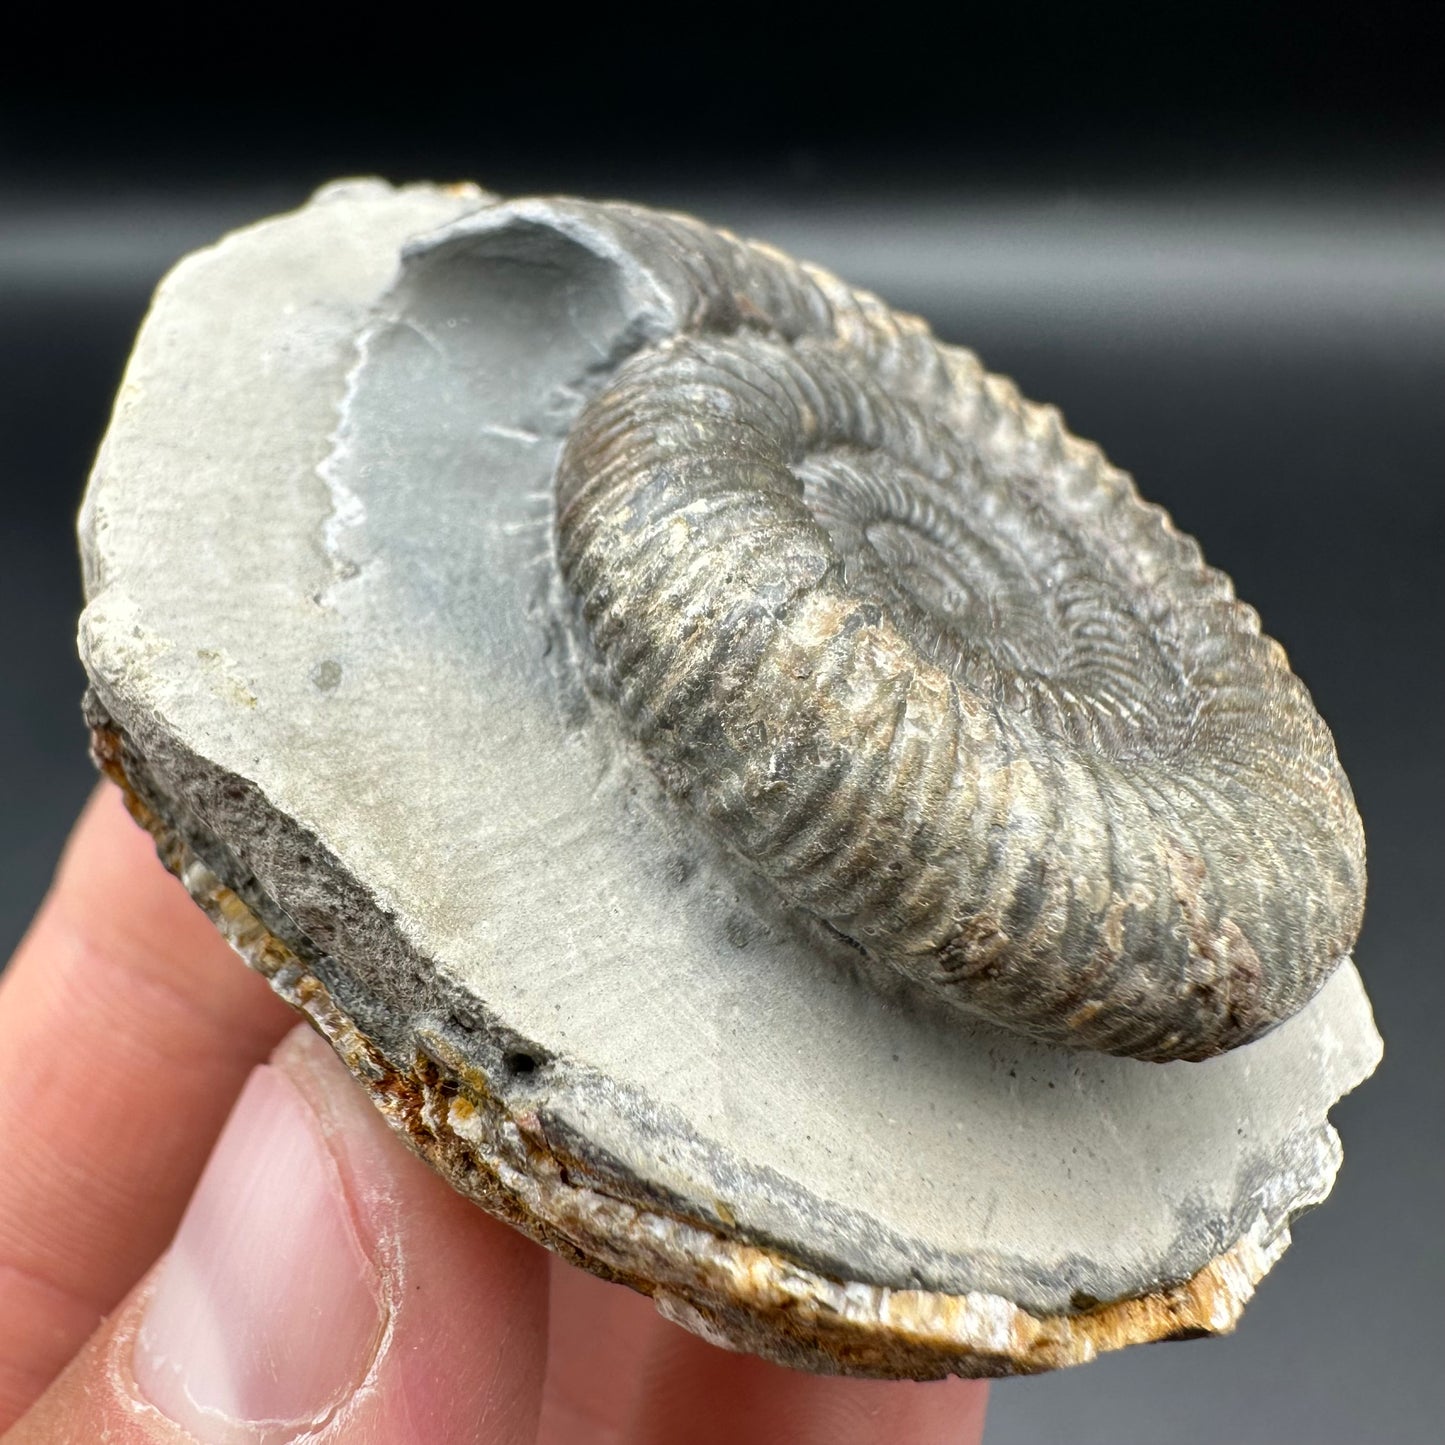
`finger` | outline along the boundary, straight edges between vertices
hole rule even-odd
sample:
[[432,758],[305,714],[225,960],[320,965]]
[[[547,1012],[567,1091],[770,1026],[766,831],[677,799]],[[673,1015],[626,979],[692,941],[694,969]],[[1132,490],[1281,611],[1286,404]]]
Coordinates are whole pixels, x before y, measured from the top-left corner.
[[0,984],[0,1239],[0,1430],[27,1406],[155,1259],[174,1230],[210,1148],[247,1073],[284,1033],[294,1017],[236,957],[157,859],[150,838],[127,817],[117,790],[107,785],[94,796],[77,825],[49,895]]
[[120,1445],[251,1445],[303,1437],[314,1445],[532,1445],[537,1427],[547,1332],[547,1264],[543,1251],[457,1195],[399,1143],[324,1043],[300,1029],[248,1081],[165,1258],[9,1436],[4,1445],[103,1439]]
[[616,1445],[631,1414],[639,1382],[639,1367],[655,1327],[666,1325],[647,1298],[626,1287],[605,1282],[553,1256],[551,1263],[550,1324],[548,1358],[539,1445]]
[[987,1395],[986,1382],[954,1379],[924,1383],[841,1379],[802,1374],[755,1358],[723,1351],[660,1319],[651,1334],[632,1420],[620,1439],[628,1445],[662,1445],[685,1438],[694,1445],[871,1445],[908,1441],[912,1445],[976,1445],[982,1434]]
[[925,1384],[874,1382],[809,1376],[714,1348],[660,1317],[645,1297],[553,1262],[551,1336],[539,1445],[649,1445],[686,1439],[691,1444],[786,1441],[788,1445],[868,1445],[906,1440],[912,1445],[971,1445],[981,1437],[987,1394],[985,1383],[955,1380]]

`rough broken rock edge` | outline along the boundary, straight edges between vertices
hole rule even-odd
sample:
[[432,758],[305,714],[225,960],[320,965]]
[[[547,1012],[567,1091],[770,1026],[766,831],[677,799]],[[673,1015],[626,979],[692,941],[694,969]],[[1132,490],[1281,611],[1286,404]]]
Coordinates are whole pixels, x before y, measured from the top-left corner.
[[[508,1108],[485,1070],[429,1040],[430,1049],[399,1058],[366,1035],[312,969],[318,951],[291,928],[284,939],[261,919],[285,917],[241,877],[231,887],[201,858],[226,859],[229,851],[188,812],[164,800],[135,748],[91,690],[85,702],[95,762],[121,789],[133,817],[152,835],[160,857],[239,955],[327,1039],[394,1130],[457,1190],[576,1265],[649,1295],[661,1314],[715,1344],[813,1372],[880,1378],[994,1377],[1035,1373],[1083,1363],[1127,1345],[1231,1332],[1258,1283],[1289,1246],[1291,1219],[1327,1196],[1336,1168],[1325,1168],[1317,1196],[1296,1198],[1285,1220],[1272,1224],[1263,1213],[1239,1241],[1189,1278],[1140,1296],[1066,1313],[1036,1315],[997,1295],[897,1289],[825,1277],[772,1250],[720,1234],[695,1221],[616,1198],[589,1181],[587,1166],[549,1142],[535,1115]],[[1338,1165],[1339,1138],[1326,1124],[1318,1144]]]

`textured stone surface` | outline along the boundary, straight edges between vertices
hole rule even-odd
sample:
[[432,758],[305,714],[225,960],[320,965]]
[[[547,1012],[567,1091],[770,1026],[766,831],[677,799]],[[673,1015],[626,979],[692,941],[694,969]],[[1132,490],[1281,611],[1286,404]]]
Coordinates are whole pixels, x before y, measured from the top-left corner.
[[550,474],[581,384],[658,299],[637,268],[493,246],[422,248],[395,288],[400,247],[487,205],[480,192],[357,183],[191,257],[164,283],[124,381],[81,517],[88,601],[80,633],[99,745],[194,892],[283,993],[311,1010],[410,1140],[481,1202],[602,1272],[654,1290],[666,1311],[696,1329],[796,1363],[877,1373],[1044,1368],[1138,1339],[1227,1327],[1285,1242],[1290,1215],[1327,1194],[1340,1154],[1325,1111],[1374,1067],[1380,1049],[1357,973],[1346,963],[1303,1011],[1259,1042],[1203,1064],[1156,1064],[1048,1049],[979,1023],[943,1024],[902,988],[863,975],[856,951],[775,909],[669,800],[577,678],[562,631],[550,530]]

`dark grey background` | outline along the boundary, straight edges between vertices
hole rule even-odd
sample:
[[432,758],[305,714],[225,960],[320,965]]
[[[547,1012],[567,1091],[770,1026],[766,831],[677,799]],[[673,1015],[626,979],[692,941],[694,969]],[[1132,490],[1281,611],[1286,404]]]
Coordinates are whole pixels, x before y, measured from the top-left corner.
[[1443,1435],[1445,1221],[1442,917],[1445,799],[1440,576],[1445,510],[1445,169],[1429,57],[1440,49],[1402,10],[1342,21],[1265,6],[1218,16],[1181,51],[1132,20],[1033,10],[949,37],[845,36],[829,49],[786,50],[739,15],[709,21],[702,40],[673,51],[643,39],[598,50],[585,70],[544,48],[483,79],[434,57],[421,77],[400,57],[370,89],[332,64],[239,89],[13,81],[0,111],[0,748],[6,767],[0,847],[0,947],[18,939],[91,777],[79,715],[73,513],[129,344],[155,282],[175,256],[248,219],[295,204],[330,175],[375,170],[396,179],[473,177],[506,192],[564,190],[675,205],[821,261],[970,346],[1127,466],[1261,611],[1332,725],[1370,834],[1371,892],[1358,956],[1388,1044],[1382,1072],[1335,1111],[1347,1156],[1333,1199],[1309,1216],[1232,1339],[1138,1349],[1074,1372],[997,1387],[988,1442],[1429,1442]]

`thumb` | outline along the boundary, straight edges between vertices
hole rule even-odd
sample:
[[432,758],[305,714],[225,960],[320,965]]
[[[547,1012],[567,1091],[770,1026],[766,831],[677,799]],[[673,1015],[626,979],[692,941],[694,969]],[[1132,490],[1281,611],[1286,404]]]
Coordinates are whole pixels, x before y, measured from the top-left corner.
[[302,1434],[316,1445],[532,1441],[535,1437],[546,1348],[547,1268],[542,1251],[456,1195],[398,1142],[326,1046],[303,1025],[251,1075],[217,1144],[170,1249],[28,1414],[4,1438],[4,1445],[105,1439],[120,1445],[273,1445]]

